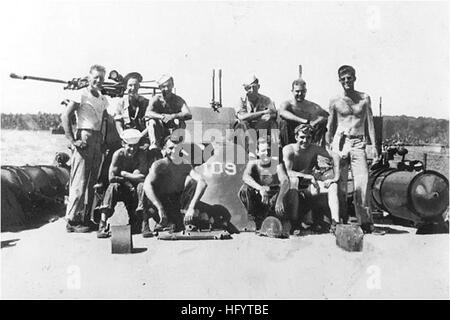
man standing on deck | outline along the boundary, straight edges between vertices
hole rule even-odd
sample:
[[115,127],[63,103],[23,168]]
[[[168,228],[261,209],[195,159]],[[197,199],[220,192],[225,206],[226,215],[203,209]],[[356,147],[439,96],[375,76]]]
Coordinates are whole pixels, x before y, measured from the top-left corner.
[[302,78],[292,81],[292,91],[293,99],[284,102],[280,105],[279,112],[282,120],[280,129],[281,141],[282,146],[296,142],[294,131],[297,126],[302,123],[309,123],[313,128],[312,143],[325,147],[325,136],[328,114],[328,113],[317,104],[307,100],[305,98],[307,90],[305,81]]
[[363,92],[359,92],[354,89],[354,83],[356,79],[356,73],[354,67],[347,65],[343,65],[338,70],[338,74],[339,80],[343,88],[343,93],[331,99],[329,109],[330,115],[328,121],[326,138],[327,145],[341,157],[339,186],[338,190],[341,215],[347,213],[347,200],[346,202],[347,191],[348,171],[350,165],[353,176],[354,190],[354,201],[356,217],[361,227],[365,233],[379,233],[374,227],[371,212],[368,203],[368,180],[369,176],[366,151],[367,138],[365,134],[367,128],[372,148],[372,152],[374,159],[378,159],[378,153],[375,147],[375,133],[372,113],[370,96]]
[[185,129],[186,125],[184,121],[192,119],[192,114],[184,99],[173,93],[174,81],[172,77],[164,74],[158,81],[159,89],[161,90],[161,94],[156,95],[150,102],[145,115],[150,143],[150,149],[163,147],[162,143],[167,136],[171,134],[171,131],[178,129]]
[[[65,132],[66,138],[70,141],[73,153],[71,159],[71,167],[69,185],[69,193],[68,202],[66,210],[66,217],[67,223],[66,228],[67,232],[88,232],[92,230],[92,223],[90,220],[90,213],[94,197],[94,190],[93,186],[96,184],[100,167],[102,155],[101,149],[102,139],[101,133],[104,114],[108,105],[106,97],[102,95],[100,91],[105,78],[105,67],[98,65],[93,65],[90,69],[88,77],[88,87],[82,89],[77,92],[78,96],[74,99],[69,101],[65,112],[62,118],[62,122]],[[77,121],[77,130],[75,136],[73,135],[71,119],[75,113]]]

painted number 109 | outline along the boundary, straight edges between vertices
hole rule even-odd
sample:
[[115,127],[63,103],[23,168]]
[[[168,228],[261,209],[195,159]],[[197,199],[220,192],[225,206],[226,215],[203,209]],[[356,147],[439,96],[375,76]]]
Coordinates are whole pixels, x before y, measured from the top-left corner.
[[228,162],[225,163],[221,162],[211,162],[206,165],[206,169],[207,173],[212,174],[220,174],[224,173],[228,175],[235,175],[237,172],[236,166],[234,163]]

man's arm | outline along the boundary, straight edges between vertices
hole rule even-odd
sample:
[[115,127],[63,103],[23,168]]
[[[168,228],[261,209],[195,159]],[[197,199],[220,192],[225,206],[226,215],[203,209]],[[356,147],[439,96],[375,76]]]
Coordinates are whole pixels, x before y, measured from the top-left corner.
[[334,99],[333,98],[330,102],[329,111],[330,116],[329,114],[327,125],[327,131],[325,137],[326,143],[328,148],[330,148],[336,129],[337,119],[337,117],[334,103]]
[[79,140],[76,140],[73,134],[71,119],[74,114],[75,111],[79,108],[80,104],[71,100],[67,105],[66,109],[62,116],[62,125],[64,129],[66,137],[73,146],[81,148],[81,149],[85,147],[86,145],[85,143]]
[[186,103],[184,102],[180,112],[178,113],[172,114],[173,119],[187,120],[191,120],[192,119],[192,115],[190,110]]
[[288,101],[284,101],[280,106],[279,113],[280,113],[280,117],[285,120],[292,121],[299,123],[308,123],[308,119],[305,119],[297,116],[293,113],[292,113],[290,109],[291,105],[292,104]]
[[269,109],[266,109],[266,110],[249,113],[248,112],[242,113],[237,113],[237,116],[239,120],[244,121],[249,121],[258,119],[262,117],[263,115],[271,113]]
[[161,169],[157,163],[153,163],[149,171],[149,173],[145,179],[143,187],[145,194],[158,211],[161,220],[160,224],[164,225],[167,219],[163,206],[160,200],[156,195],[155,190],[158,186],[156,184],[157,179],[160,174],[159,172]]
[[252,176],[253,167],[257,165],[257,160],[252,160],[247,163],[245,170],[244,170],[242,179],[244,183],[253,188],[259,191],[262,191],[262,186],[258,183],[256,182]]
[[366,107],[367,112],[366,116],[370,141],[372,146],[373,151],[374,159],[378,159],[378,151],[376,150],[375,143],[376,143],[375,136],[375,129],[373,120],[373,116],[371,108],[371,101],[370,96],[366,95]]
[[117,132],[121,138],[124,129],[123,128],[123,120],[114,120]]
[[204,192],[207,186],[207,184],[202,175],[193,169],[192,169],[189,174],[187,178],[188,180],[191,179],[195,180],[197,182],[195,191],[192,199],[185,214],[184,221],[187,223],[192,223],[192,219],[194,215],[195,210],[195,206],[200,199]]
[[285,211],[284,204],[284,200],[287,193],[289,189],[290,185],[289,179],[285,168],[283,163],[281,163],[277,165],[277,172],[278,178],[280,182],[280,189],[275,206],[275,211],[278,216],[282,216],[283,215]]
[[281,163],[277,165],[277,172],[278,178],[280,182],[280,189],[279,198],[283,199],[289,189],[289,178],[287,174],[286,169],[283,163]]
[[271,113],[269,109],[267,109],[262,111],[252,112],[248,112],[246,105],[246,101],[241,98],[236,112],[236,117],[241,121],[248,121],[255,120],[261,118],[263,115]]
[[139,99],[141,99],[141,107],[145,109],[144,115],[142,119],[139,119],[145,124],[145,128],[141,133],[141,138],[148,136],[148,129],[146,121],[146,113],[149,108],[149,103],[151,102],[147,99],[141,96],[139,96]]
[[329,114],[318,105],[314,103],[312,104],[314,105],[316,112],[315,110],[316,119],[310,122],[312,123],[310,123],[313,127],[317,127],[326,124],[329,116]]
[[109,182],[112,183],[122,183],[126,181],[125,177],[121,177],[120,162],[120,155],[121,149],[115,151],[112,157],[111,164],[109,170]]
[[154,119],[158,119],[162,120],[164,118],[164,114],[161,114],[155,111],[155,105],[158,100],[157,96],[156,98],[155,96],[150,102],[146,110],[145,116],[145,120]]
[[112,101],[114,104],[114,110],[113,117],[115,126],[118,134],[121,136],[124,129],[123,110],[123,98],[113,98]]
[[275,120],[277,118],[278,112],[273,101],[270,101],[268,108],[269,111],[268,116],[268,120]]
[[120,174],[123,177],[135,184],[137,184],[144,181],[145,179],[145,173],[146,173],[145,169],[146,158],[143,152],[139,152],[137,156],[138,158],[138,166],[132,173],[125,171],[122,170]]

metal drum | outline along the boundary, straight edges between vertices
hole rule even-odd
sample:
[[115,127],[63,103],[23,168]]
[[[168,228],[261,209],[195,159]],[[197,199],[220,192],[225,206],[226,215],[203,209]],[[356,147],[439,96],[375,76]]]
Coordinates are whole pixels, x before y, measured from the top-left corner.
[[449,186],[448,181],[444,176],[437,172],[433,171],[414,172],[391,169],[382,169],[371,174],[372,184],[372,199],[376,206],[385,211],[395,216],[415,222],[434,221],[438,221],[442,219],[443,213],[447,210],[449,202]]
[[447,210],[449,203],[449,184],[447,179],[439,173],[434,171],[426,171],[414,177],[409,186],[408,193],[410,197],[409,201],[414,212],[425,220],[433,220],[443,214]]
[[369,182],[371,186],[371,188],[372,200],[376,207],[384,211],[388,210],[383,206],[380,192],[381,190],[381,186],[383,182],[385,177],[389,174],[395,171],[395,169],[389,169],[382,168],[371,173]]

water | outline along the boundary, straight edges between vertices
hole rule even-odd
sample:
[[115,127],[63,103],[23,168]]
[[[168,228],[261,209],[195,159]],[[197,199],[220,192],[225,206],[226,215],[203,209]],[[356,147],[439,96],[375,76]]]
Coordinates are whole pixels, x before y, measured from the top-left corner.
[[[49,131],[31,131],[9,130],[1,130],[1,143],[0,147],[1,161],[1,165],[33,165],[52,164],[56,153],[59,152],[67,152],[70,156],[70,151],[68,148],[68,143],[64,135],[54,135]],[[423,160],[425,151],[428,155],[427,164],[427,169],[435,170],[443,174],[448,178],[449,176],[449,150],[446,149],[442,152],[432,152],[436,150],[425,147],[415,147],[407,146],[408,152],[405,159],[412,160]],[[396,156],[394,161],[400,161],[402,157]]]

